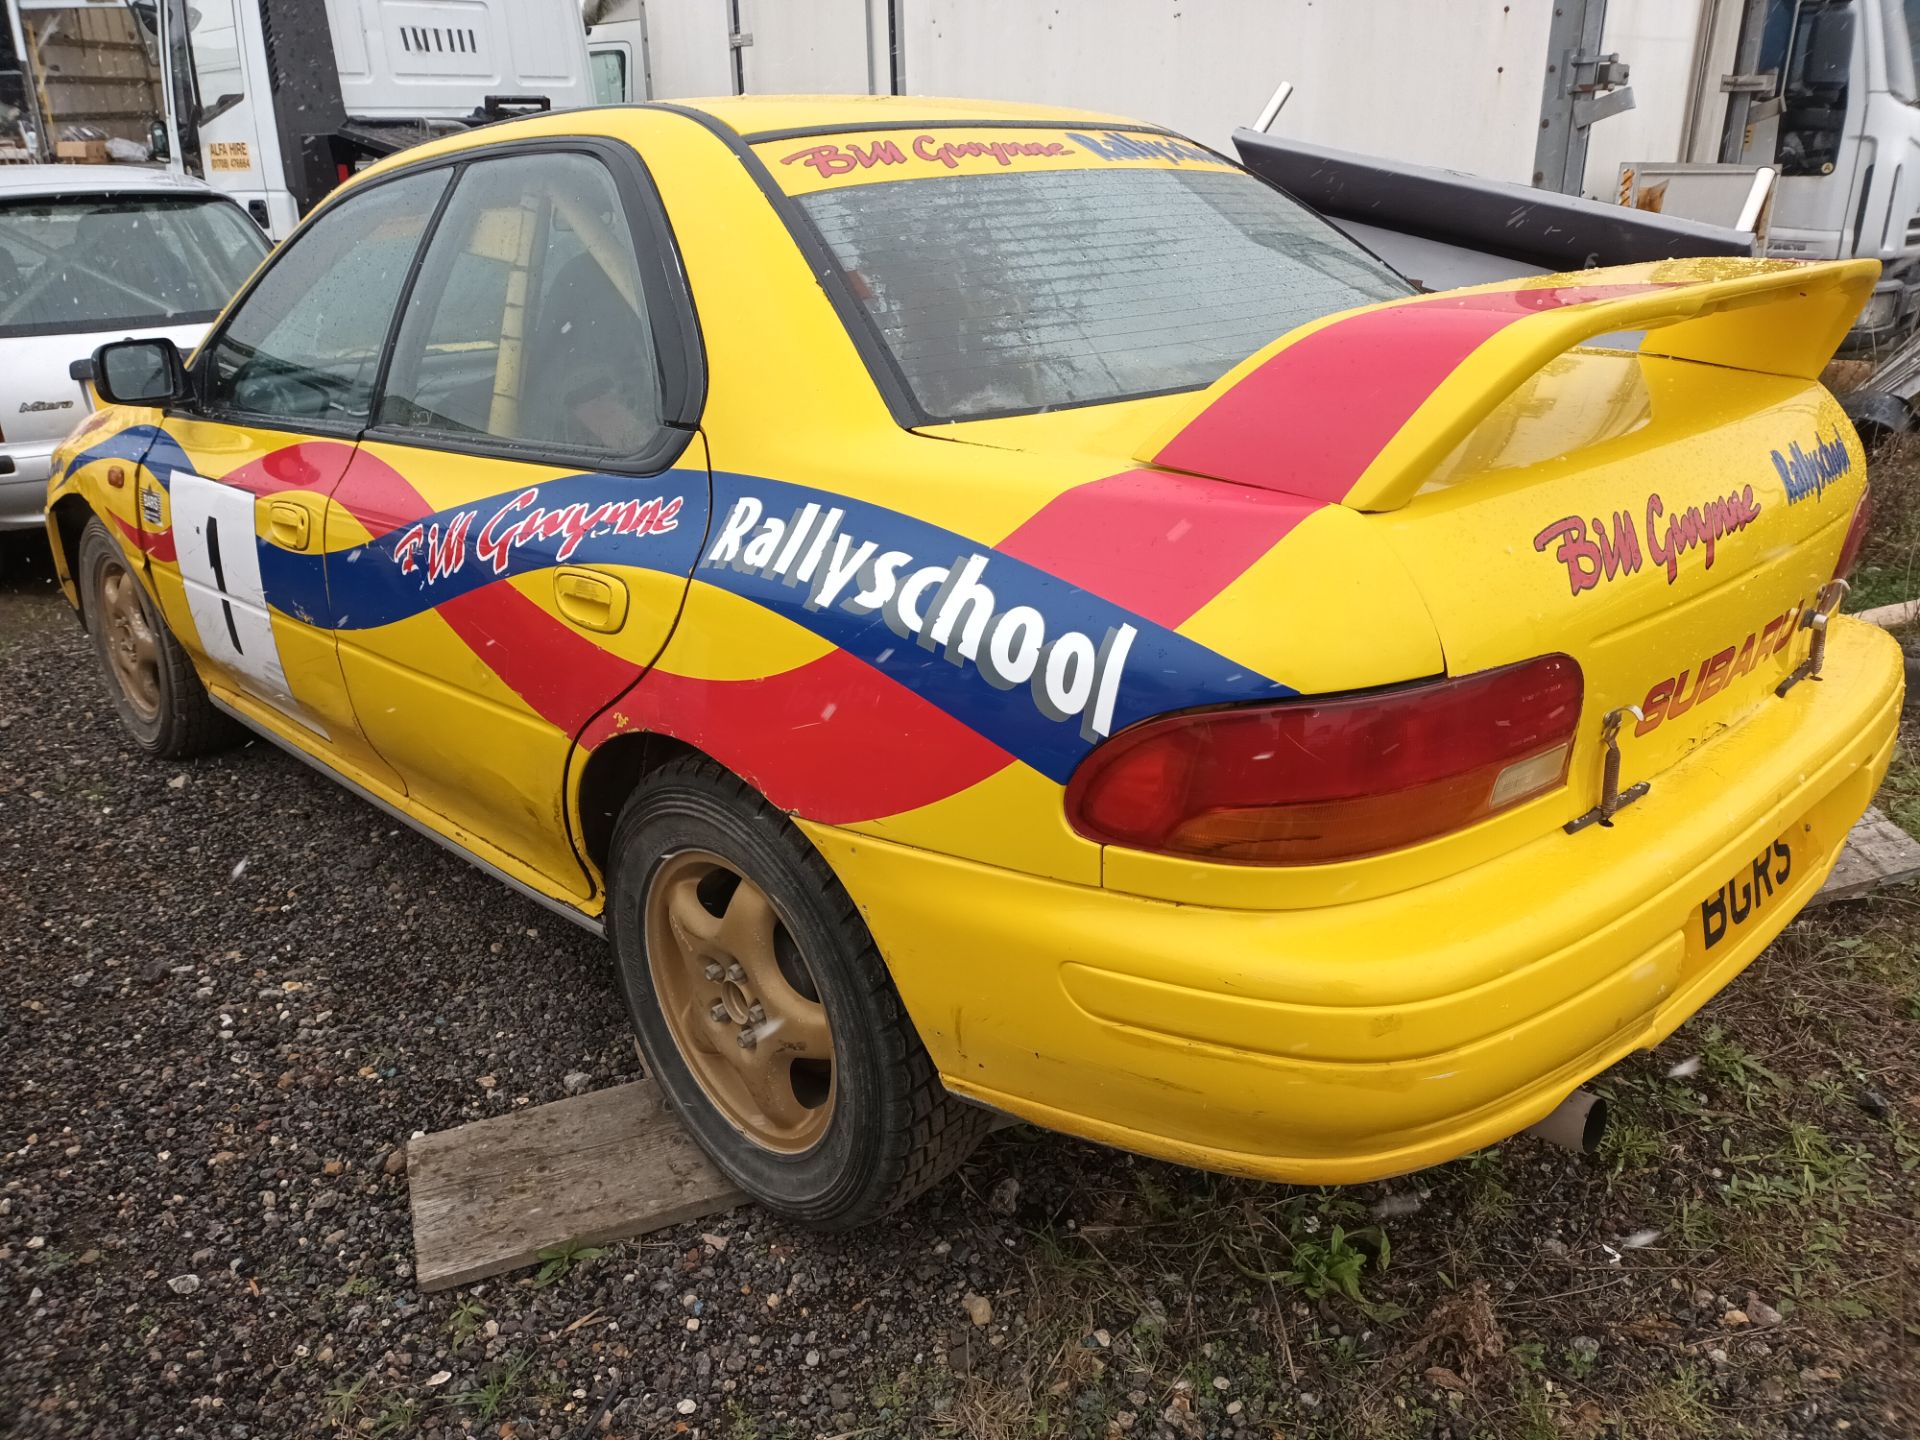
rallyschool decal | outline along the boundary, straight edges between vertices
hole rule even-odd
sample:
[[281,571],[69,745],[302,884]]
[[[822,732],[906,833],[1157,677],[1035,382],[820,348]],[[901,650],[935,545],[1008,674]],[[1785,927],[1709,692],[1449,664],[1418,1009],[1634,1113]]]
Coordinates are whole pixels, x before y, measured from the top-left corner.
[[715,521],[694,576],[780,612],[919,694],[1049,777],[1064,782],[1092,744],[1136,721],[1177,707],[1289,696],[1294,692],[1155,622],[1001,551],[894,511],[782,482],[716,474]]
[[1808,498],[1820,499],[1827,487],[1849,473],[1852,468],[1852,457],[1837,425],[1831,439],[1822,441],[1816,428],[1813,452],[1803,451],[1797,442],[1791,444],[1786,455],[1778,450],[1771,451],[1771,459],[1783,482],[1790,506]]
[[1746,528],[1759,515],[1761,508],[1750,484],[1739,491],[1668,513],[1664,498],[1655,492],[1645,502],[1645,552],[1631,512],[1615,511],[1610,526],[1598,515],[1590,523],[1579,515],[1566,516],[1544,527],[1533,539],[1537,552],[1554,545],[1553,558],[1565,565],[1571,593],[1576,596],[1606,580],[1639,572],[1646,558],[1665,569],[1669,585],[1677,581],[1682,555],[1695,548],[1702,549],[1704,570],[1713,567],[1719,541]]
[[1102,159],[1111,160],[1165,160],[1177,164],[1191,162],[1219,165],[1223,163],[1221,157],[1196,144],[1171,136],[1149,135],[1130,135],[1122,132],[1110,131],[1097,137],[1070,131],[1068,137]]

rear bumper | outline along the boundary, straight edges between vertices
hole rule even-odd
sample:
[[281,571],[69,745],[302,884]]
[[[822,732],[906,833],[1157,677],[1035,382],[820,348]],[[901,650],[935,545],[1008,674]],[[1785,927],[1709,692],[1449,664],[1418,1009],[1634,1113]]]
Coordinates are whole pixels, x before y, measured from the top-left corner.
[[[1584,1079],[1666,1036],[1750,962],[1816,891],[1887,769],[1896,735],[1903,672],[1897,645],[1873,628],[1841,620],[1832,633],[1826,678],[1766,702],[1745,723],[1656,776],[1651,793],[1605,830],[1551,834],[1469,871],[1371,900],[1281,912],[1184,906],[991,869],[816,826],[808,829],[861,908],[950,1090],[1054,1128],[1186,1164],[1286,1181],[1345,1184],[1418,1169],[1508,1136],[1543,1116]],[[1730,882],[1747,918],[1707,946],[1702,904]],[[1739,898],[1764,856],[1770,883],[1759,902]],[[1775,841],[1790,847],[1789,873],[1782,875]]]
[[22,444],[0,445],[0,531],[39,528],[45,511],[47,484],[55,442],[49,442],[43,446]]

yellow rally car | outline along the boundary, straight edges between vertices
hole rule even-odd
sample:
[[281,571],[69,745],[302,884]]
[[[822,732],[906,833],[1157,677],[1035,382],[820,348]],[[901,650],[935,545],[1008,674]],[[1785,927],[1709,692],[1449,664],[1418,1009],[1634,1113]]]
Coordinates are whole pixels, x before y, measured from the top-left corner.
[[126,726],[149,754],[183,756],[251,726],[613,944],[635,1029],[668,1098],[724,1170],[771,1207],[822,1224],[880,1215],[953,1167],[998,1112],[1180,1162],[1284,1181],[1345,1182],[1411,1170],[1515,1133],[1620,1056],[1660,1040],[1749,962],[1815,890],[1890,762],[1902,681],[1894,643],[1833,613],[1865,518],[1862,449],[1818,375],[1875,281],[1872,263],[1671,262],[1423,295],[1283,195],[1202,146],[1130,121],[1014,106],[865,98],[641,106],[545,115],[417,147],[344,185],[254,277],[191,360],[150,339],[102,347],[91,368],[104,402],[58,455],[48,520],[67,592],[93,631]]

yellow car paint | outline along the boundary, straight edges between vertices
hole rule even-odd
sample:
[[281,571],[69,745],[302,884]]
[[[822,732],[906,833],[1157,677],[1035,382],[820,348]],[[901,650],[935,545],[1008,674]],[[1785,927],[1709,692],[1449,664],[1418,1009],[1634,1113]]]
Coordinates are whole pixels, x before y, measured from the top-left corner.
[[[1670,262],[1389,301],[1302,324],[1200,391],[962,423],[901,423],[790,221],[794,199],[837,188],[1004,173],[1237,168],[1183,139],[1117,118],[960,101],[749,99],[548,114],[418,146],[344,185],[321,214],[396,171],[582,136],[637,152],[668,220],[704,351],[705,392],[688,446],[659,474],[621,478],[383,438],[341,441],[128,407],[93,418],[56,457],[49,524],[64,571],[74,501],[107,519],[216,697],[256,726],[552,904],[590,923],[604,911],[602,759],[658,735],[706,750],[790,812],[855,900],[948,1087],[1038,1123],[1192,1164],[1287,1180],[1339,1183],[1416,1168],[1515,1132],[1620,1055],[1658,1040],[1749,962],[1815,889],[1888,765],[1902,684],[1897,649],[1880,633],[1836,620],[1823,681],[1774,690],[1808,650],[1801,617],[1833,570],[1865,479],[1858,439],[1816,377],[1877,273],[1872,263]],[[1231,865],[1098,844],[1073,829],[1062,801],[1067,772],[1110,680],[1126,722],[1192,705],[1356,691],[1490,669],[1557,651],[1579,661],[1587,694],[1565,784],[1461,831],[1380,855],[1306,867]],[[1137,647],[1051,730],[1022,688],[950,690],[902,671],[890,642],[829,627],[767,568],[878,535],[901,547],[925,607],[971,554],[1042,608]],[[173,472],[249,489],[266,572],[325,577],[317,599],[265,596],[282,683],[223,662],[187,599]],[[636,502],[624,550],[561,552],[563,531],[502,540],[588,483]],[[1658,716],[1624,740],[1628,773],[1653,789],[1606,828],[1562,829],[1599,796],[1602,715],[1630,703]],[[1705,948],[1714,904],[1779,841],[1792,859],[1745,921]],[[431,604],[398,603],[457,558],[495,578]],[[502,422],[525,378],[518,334],[503,332],[493,368]],[[274,515],[277,504],[306,515],[304,545]],[[1645,328],[1638,352],[1589,343]],[[501,264],[524,261],[519,235],[498,235]],[[361,586],[382,565],[408,583]]]

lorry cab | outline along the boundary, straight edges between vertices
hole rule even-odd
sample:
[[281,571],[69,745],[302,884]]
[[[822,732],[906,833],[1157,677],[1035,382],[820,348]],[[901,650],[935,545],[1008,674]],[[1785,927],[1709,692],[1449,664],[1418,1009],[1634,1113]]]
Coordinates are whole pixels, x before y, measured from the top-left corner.
[[1752,84],[1751,92],[1728,88],[1720,158],[1748,166],[1771,165],[1780,170],[1766,246],[1769,256],[1800,260],[1867,257],[1880,259],[1883,274],[1846,345],[1846,353],[1871,353],[1910,331],[1920,314],[1920,82],[1916,81],[1915,31],[1903,0],[1828,0],[1820,5],[1768,0],[1752,7],[1734,69],[1723,85]]

